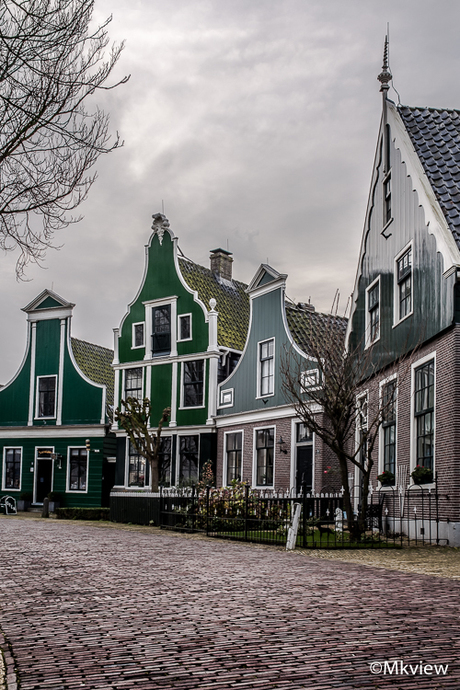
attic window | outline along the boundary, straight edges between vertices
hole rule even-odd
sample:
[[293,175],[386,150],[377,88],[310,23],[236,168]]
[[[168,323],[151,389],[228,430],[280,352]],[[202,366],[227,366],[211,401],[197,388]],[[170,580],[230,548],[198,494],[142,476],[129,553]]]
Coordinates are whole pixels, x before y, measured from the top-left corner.
[[133,323],[132,340],[132,348],[139,348],[145,346],[144,333],[145,329],[144,328],[144,322],[138,323]]
[[153,307],[152,312],[152,354],[155,356],[169,354],[171,350],[171,307],[169,304],[159,307]]
[[380,336],[380,277],[367,288],[366,294],[367,308],[367,346],[375,342]]
[[192,314],[184,314],[178,316],[179,324],[179,336],[178,341],[187,341],[192,339],[192,332],[191,328],[192,324]]
[[56,384],[57,376],[43,376],[38,377],[37,396],[37,418],[54,418],[56,415]]
[[412,250],[410,247],[397,261],[397,274],[398,290],[399,312],[399,320],[402,320],[412,312]]

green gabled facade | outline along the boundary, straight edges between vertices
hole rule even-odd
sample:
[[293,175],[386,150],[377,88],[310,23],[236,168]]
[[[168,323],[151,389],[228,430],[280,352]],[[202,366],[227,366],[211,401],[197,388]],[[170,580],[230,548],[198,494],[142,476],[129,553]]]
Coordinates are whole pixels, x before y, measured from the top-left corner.
[[[149,398],[153,407],[150,422],[153,433],[165,407],[171,407],[170,419],[163,429],[161,483],[167,485],[196,481],[204,464],[210,459],[214,464],[216,454],[216,435],[215,428],[217,383],[232,371],[243,349],[249,321],[249,304],[244,285],[232,279],[231,270],[232,259],[229,252],[220,249],[211,251],[211,269],[200,266],[183,256],[167,219],[160,213],[153,217],[153,233],[146,248],[145,268],[141,286],[115,334],[115,407],[128,397]],[[117,464],[115,490],[149,489],[149,472],[144,459],[135,454],[123,430],[115,423],[112,428],[117,437]]]
[[107,505],[114,472],[115,438],[109,431],[107,405],[113,405],[113,372],[111,368],[113,351],[71,337],[71,319],[74,306],[50,290],[45,290],[22,310],[27,313],[28,331],[26,351],[22,364],[13,379],[0,390],[0,437],[1,495],[10,495],[17,499],[25,497],[39,506],[50,492],[58,493],[61,506],[76,507],[96,507]]

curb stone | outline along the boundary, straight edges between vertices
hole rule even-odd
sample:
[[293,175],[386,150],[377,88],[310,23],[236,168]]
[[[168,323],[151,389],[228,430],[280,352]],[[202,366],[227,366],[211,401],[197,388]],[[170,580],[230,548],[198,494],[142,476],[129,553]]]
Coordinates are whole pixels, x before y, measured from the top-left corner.
[[19,688],[16,669],[14,660],[10,650],[10,647],[4,635],[0,631],[0,690],[18,690]]

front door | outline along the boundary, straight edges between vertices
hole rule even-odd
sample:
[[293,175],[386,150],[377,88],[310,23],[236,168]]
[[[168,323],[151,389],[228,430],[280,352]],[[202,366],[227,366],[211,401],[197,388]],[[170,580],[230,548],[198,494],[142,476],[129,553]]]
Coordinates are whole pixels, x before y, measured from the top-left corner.
[[44,499],[52,489],[52,458],[37,458],[36,467],[35,503],[43,503]]
[[299,494],[305,482],[307,491],[312,491],[312,471],[313,449],[312,445],[307,445],[303,446],[297,446],[296,451],[296,490]]

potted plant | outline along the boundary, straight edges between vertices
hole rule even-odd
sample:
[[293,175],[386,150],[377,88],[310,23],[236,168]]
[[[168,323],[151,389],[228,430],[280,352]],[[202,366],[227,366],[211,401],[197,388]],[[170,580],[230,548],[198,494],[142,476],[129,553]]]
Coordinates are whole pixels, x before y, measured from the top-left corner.
[[394,486],[395,482],[395,474],[388,470],[386,470],[376,477],[383,487]]
[[417,465],[415,469],[411,472],[411,478],[413,479],[414,483],[419,485],[433,482],[433,473],[432,469],[424,466]]
[[20,494],[20,498],[17,502],[17,510],[20,511],[26,511],[29,509],[33,499],[33,493],[31,492],[25,491]]
[[49,504],[49,511],[54,513],[56,509],[60,507],[60,503],[61,495],[57,492],[52,491],[48,494]]

